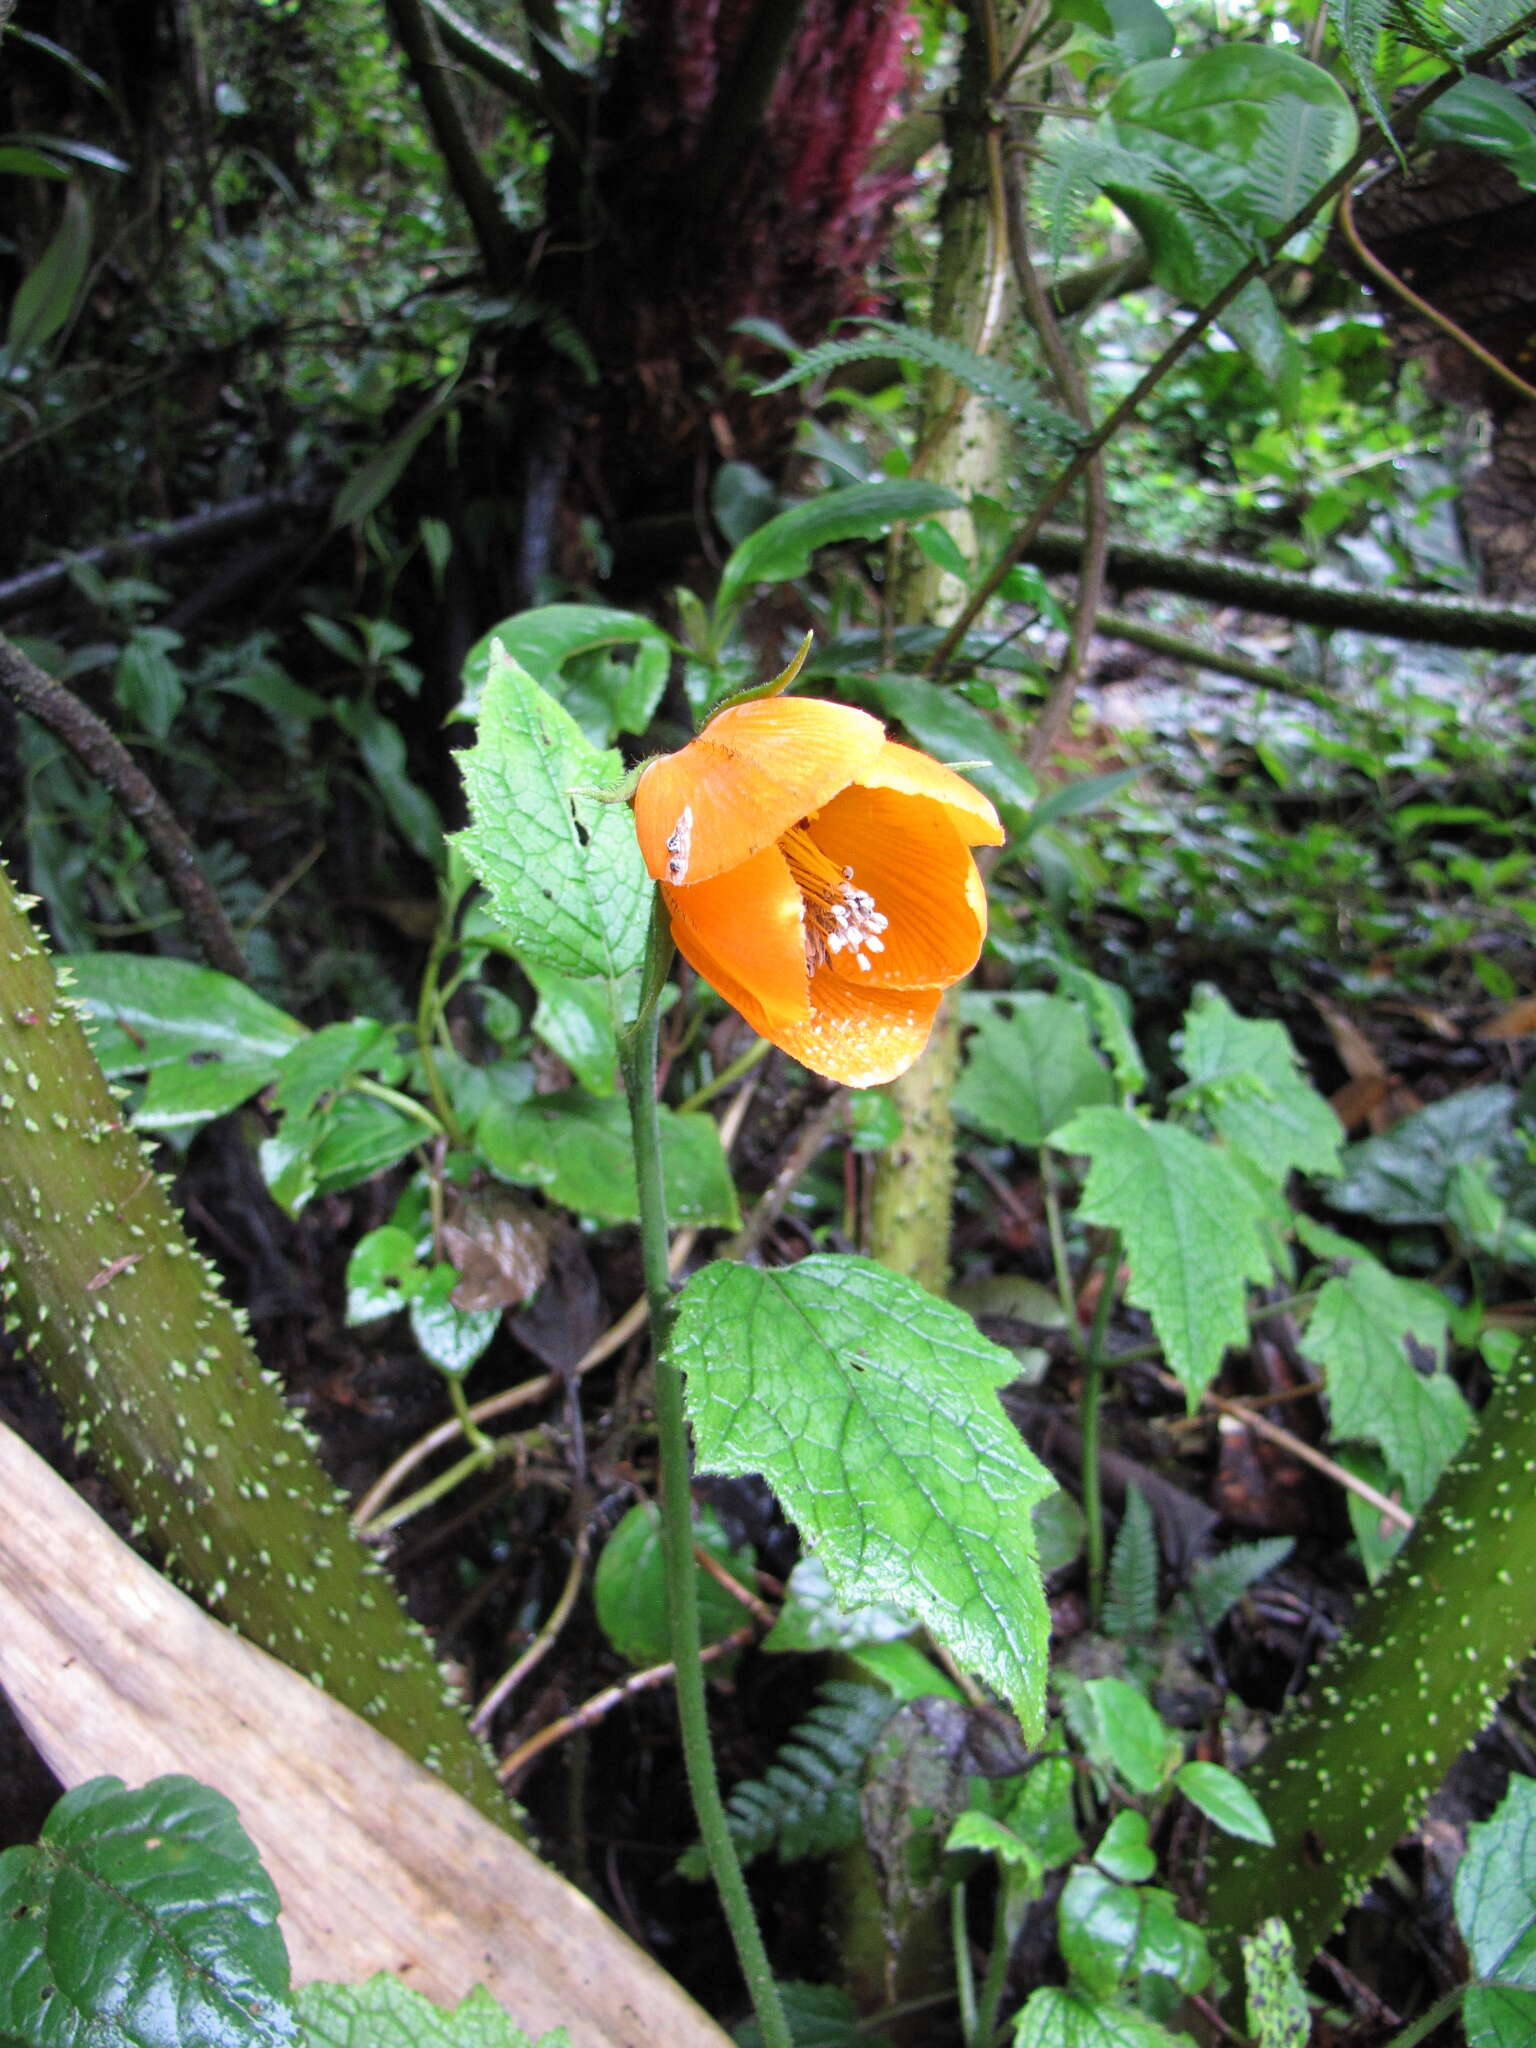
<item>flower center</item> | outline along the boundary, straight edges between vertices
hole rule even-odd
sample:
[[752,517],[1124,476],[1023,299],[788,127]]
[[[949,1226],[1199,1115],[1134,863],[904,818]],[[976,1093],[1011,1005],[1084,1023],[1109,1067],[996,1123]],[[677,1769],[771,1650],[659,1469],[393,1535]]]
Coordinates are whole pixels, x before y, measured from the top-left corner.
[[836,865],[815,842],[803,821],[788,831],[778,841],[802,899],[807,972],[812,975],[829,957],[848,951],[864,972],[871,969],[870,953],[880,954],[886,948],[882,935],[890,920],[877,909],[873,895],[855,886],[853,869]]

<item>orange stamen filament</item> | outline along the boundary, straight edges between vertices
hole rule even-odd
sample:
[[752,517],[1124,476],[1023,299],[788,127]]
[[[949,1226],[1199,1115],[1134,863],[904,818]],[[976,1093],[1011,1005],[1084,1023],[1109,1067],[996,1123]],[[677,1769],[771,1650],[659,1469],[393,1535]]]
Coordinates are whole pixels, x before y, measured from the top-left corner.
[[885,951],[884,933],[890,920],[877,910],[873,895],[855,886],[852,868],[838,867],[815,842],[803,821],[778,840],[802,900],[807,971],[812,974],[830,957],[847,950],[865,973],[871,970],[869,955]]

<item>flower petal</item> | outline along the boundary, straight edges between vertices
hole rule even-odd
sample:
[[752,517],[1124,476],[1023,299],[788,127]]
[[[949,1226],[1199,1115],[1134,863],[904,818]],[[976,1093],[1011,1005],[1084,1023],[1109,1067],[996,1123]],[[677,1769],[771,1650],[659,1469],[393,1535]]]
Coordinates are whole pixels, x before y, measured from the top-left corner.
[[939,988],[899,991],[851,984],[822,967],[811,981],[812,1016],[806,1024],[787,1023],[764,1034],[799,1062],[831,1080],[856,1088],[887,1082],[909,1068],[925,1047],[943,992]]
[[801,898],[779,849],[771,847],[714,879],[683,888],[661,885],[675,942],[687,961],[766,1037],[778,1021],[806,1021],[810,1014]]
[[851,947],[831,955],[827,966],[842,980],[893,990],[948,986],[971,970],[979,954],[987,926],[986,898],[971,854],[955,827],[948,806],[888,789],[859,786],[843,792],[817,814],[808,827],[809,835],[840,869],[851,870],[850,885],[873,896],[876,911],[888,921],[879,935],[881,950],[862,952],[869,968],[859,967],[859,949]]
[[966,845],[1001,845],[1005,835],[994,807],[986,797],[958,773],[914,749],[888,740],[870,765],[848,779],[864,787],[883,788],[927,798],[944,806]]
[[647,766],[634,793],[636,829],[647,868],[654,879],[690,886],[707,881],[756,854],[854,780],[875,761],[887,744],[880,721],[851,707],[809,699],[760,699],[721,711],[690,745]]

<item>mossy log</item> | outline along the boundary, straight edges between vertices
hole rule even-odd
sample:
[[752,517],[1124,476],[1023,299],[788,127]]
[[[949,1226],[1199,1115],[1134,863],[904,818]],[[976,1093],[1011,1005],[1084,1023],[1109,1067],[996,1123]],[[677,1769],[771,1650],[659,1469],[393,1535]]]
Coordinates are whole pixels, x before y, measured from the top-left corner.
[[1246,1783],[1265,1809],[1276,1839],[1272,1850],[1223,1839],[1213,1847],[1206,1896],[1208,1931],[1224,1963],[1236,1968],[1238,1941],[1272,1913],[1286,1918],[1300,1960],[1310,1957],[1368,1885],[1458,1756],[1484,1726],[1536,1639],[1536,1345],[1528,1344],[1496,1388],[1469,1447],[1448,1472],[1387,1574],[1363,1599],[1352,1627],[1324,1658],[1305,1697],[1286,1713]]
[[172,1574],[217,1614],[353,1709],[505,1826],[512,1823],[488,1757],[473,1737],[424,1636],[408,1619],[384,1573],[351,1533],[344,1501],[321,1468],[308,1434],[252,1351],[239,1314],[222,1298],[214,1273],[188,1240],[166,1191],[93,1058],[83,1025],[5,872],[0,868],[0,1296],[6,1321],[54,1390],[79,1448],[93,1455]]

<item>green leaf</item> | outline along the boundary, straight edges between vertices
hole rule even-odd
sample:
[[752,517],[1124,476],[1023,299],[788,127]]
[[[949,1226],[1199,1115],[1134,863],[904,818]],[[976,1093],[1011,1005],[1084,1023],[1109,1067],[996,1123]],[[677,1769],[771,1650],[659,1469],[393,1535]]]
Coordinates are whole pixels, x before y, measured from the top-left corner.
[[1082,1009],[1063,998],[1036,993],[998,996],[971,993],[960,997],[961,1017],[973,1029],[967,1041],[964,1068],[954,1096],[956,1114],[991,1137],[1030,1147],[1039,1147],[1080,1109],[1109,1102],[1114,1094],[1111,1076],[1093,1049]]
[[1093,1862],[1111,1877],[1129,1883],[1140,1883],[1151,1877],[1156,1871],[1156,1856],[1150,1848],[1147,1817],[1133,1810],[1123,1810],[1114,1816],[1093,1853]]
[[1328,1189],[1326,1200],[1333,1208],[1370,1215],[1379,1222],[1402,1224],[1441,1222],[1447,1214],[1455,1166],[1517,1156],[1521,1148],[1511,1136],[1515,1091],[1494,1084],[1461,1090],[1405,1119],[1390,1132],[1348,1148],[1342,1159],[1343,1179]]
[[1198,1562],[1191,1573],[1189,1586],[1174,1602],[1169,1614],[1173,1627],[1184,1641],[1201,1642],[1212,1633],[1246,1590],[1289,1557],[1295,1545],[1291,1538],[1270,1538],[1247,1544],[1229,1545],[1212,1558]]
[[849,1610],[838,1601],[819,1555],[808,1551],[793,1568],[776,1622],[760,1646],[767,1652],[851,1651],[869,1644],[887,1642],[910,1635],[917,1625],[912,1615],[890,1605],[870,1604]]
[[331,523],[333,530],[361,522],[379,508],[389,497],[420,446],[449,406],[463,370],[460,366],[441,382],[433,396],[400,431],[371,455],[341,485],[332,504]]
[[[535,1097],[520,1104],[495,1103],[479,1118],[475,1140],[491,1170],[506,1181],[540,1188],[554,1202],[600,1222],[635,1221],[638,1209],[629,1116],[622,1097],[600,1100],[571,1090]],[[703,1112],[676,1112],[662,1105],[658,1110],[664,1179],[672,1222],[700,1227],[739,1228],[740,1219],[734,1187],[714,1120]]]
[[435,803],[411,777],[408,748],[400,728],[368,701],[337,702],[332,709],[336,722],[352,739],[389,816],[408,844],[423,860],[435,867],[441,864],[443,845],[442,823]]
[[1017,2017],[1013,2048],[1191,2048],[1189,2035],[1172,2033],[1143,2013],[1103,2003],[1079,1986],[1065,1989],[1045,1988],[1034,1991]]
[[185,700],[185,685],[170,654],[183,645],[183,636],[167,627],[135,627],[118,658],[114,673],[114,697],[126,716],[152,738],[165,740]]
[[[1410,1507],[1417,1508],[1426,1500],[1438,1476],[1461,1447],[1470,1429],[1471,1413],[1456,1384],[1441,1367],[1449,1322],[1446,1301],[1433,1287],[1396,1277],[1373,1259],[1363,1255],[1324,1283],[1300,1340],[1304,1355],[1326,1369],[1332,1435],[1379,1445],[1394,1471],[1401,1477]],[[1410,1339],[1428,1353],[1436,1369],[1426,1375],[1417,1371],[1407,1347]]]
[[1178,1757],[1178,1738],[1171,1733],[1145,1696],[1126,1680],[1110,1677],[1086,1681],[1082,1689],[1093,1718],[1094,1748],[1133,1791],[1145,1795],[1159,1791]]
[[568,2033],[563,2026],[533,2042],[481,1985],[449,2011],[393,1977],[380,1973],[359,1985],[312,1983],[301,1988],[295,1997],[305,2030],[305,2048],[570,2048]]
[[1337,1174],[1343,1134],[1336,1114],[1305,1078],[1289,1034],[1279,1022],[1241,1018],[1219,992],[1203,988],[1186,1016],[1180,1060],[1186,1075],[1201,1090],[1200,1109],[1227,1143],[1241,1150],[1273,1180],[1282,1182],[1292,1169],[1323,1175]]
[[63,328],[72,315],[89,270],[93,231],[92,209],[85,188],[77,180],[67,187],[59,226],[39,260],[17,288],[12,304],[6,334],[6,354],[12,364],[21,364]]
[[399,1312],[420,1289],[426,1273],[417,1256],[414,1233],[389,1224],[366,1233],[353,1250],[346,1267],[346,1322],[350,1328]]
[[1056,788],[1034,806],[1029,821],[1029,831],[1034,833],[1064,818],[1092,811],[1109,802],[1114,796],[1140,779],[1143,772],[1140,768],[1126,768],[1092,776],[1080,777]]
[[1075,964],[1064,960],[1056,963],[1060,991],[1083,1005],[1101,1050],[1109,1061],[1117,1085],[1125,1097],[1135,1097],[1145,1086],[1147,1072],[1132,1029],[1130,998],[1122,988]]
[[[1020,830],[1038,791],[1035,777],[992,718],[953,689],[910,676],[886,673],[861,681],[858,695],[874,704],[887,717],[898,721],[915,744],[943,762],[966,761],[966,776],[1004,811],[1014,810]],[[818,664],[813,673],[826,672]]]
[[1455,1911],[1477,1981],[1467,1992],[1463,2009],[1469,2048],[1529,2048],[1536,2039],[1536,1778],[1515,1776],[1493,1817],[1468,1829],[1467,1847],[1455,1877]]
[[308,1116],[319,1106],[323,1097],[335,1095],[362,1071],[376,1071],[381,1063],[394,1060],[394,1035],[391,1028],[372,1018],[360,1017],[324,1027],[306,1036],[281,1058],[271,1106],[278,1113]]
[[643,957],[652,895],[627,805],[597,803],[583,792],[618,780],[619,757],[592,749],[569,714],[512,660],[494,658],[485,685],[476,746],[461,757],[472,822],[454,841],[469,866],[489,891],[493,907],[521,959],[565,976],[606,980],[615,1023],[620,1001],[619,985]]
[[1213,1967],[1198,1929],[1180,1919],[1170,1894],[1152,1888],[1123,1886],[1092,1866],[1080,1865],[1071,1872],[1059,1903],[1058,1915],[1062,1955],[1076,1984],[1103,1998],[1113,1995],[1120,1986],[1147,1974],[1166,1978],[1186,1992],[1196,1990],[1209,1979]]
[[[659,1508],[646,1500],[628,1509],[605,1542],[594,1576],[593,1599],[598,1622],[613,1649],[639,1669],[666,1662],[671,1656],[665,1566]],[[738,1630],[746,1616],[745,1608],[697,1562],[695,1572],[702,1642],[708,1645]],[[694,1543],[751,1590],[757,1561],[750,1547],[731,1545],[714,1511],[706,1506],[695,1511]]]
[[851,486],[796,505],[757,528],[726,560],[715,605],[720,614],[740,603],[750,589],[759,583],[788,581],[807,572],[813,552],[825,545],[853,539],[873,540],[886,534],[894,524],[942,511],[959,509],[963,501],[948,488],[918,480],[894,480]]
[[718,1262],[691,1278],[680,1299],[673,1349],[684,1370],[701,1469],[764,1476],[820,1554],[833,1588],[847,1604],[887,1600],[912,1610],[957,1657],[1013,1702],[1027,1731],[1038,1731],[1043,1717],[1047,1615],[1034,1557],[1030,1509],[1053,1485],[997,1405],[995,1389],[1015,1376],[1012,1356],[983,1338],[968,1318],[915,1284],[865,1259],[817,1256],[775,1272]]
[[109,1079],[148,1072],[152,1083],[136,1122],[151,1129],[192,1128],[237,1106],[274,1079],[286,1054],[307,1035],[302,1025],[232,977],[186,961],[154,956],[104,953],[70,957],[73,991],[96,1021],[92,1035],[98,1060]]
[[[511,616],[482,637],[465,657],[460,714],[477,712],[499,643],[506,657],[520,665],[538,686],[563,702],[592,746],[607,747],[618,732],[644,732],[666,685],[673,647],[663,629],[641,614],[590,604],[556,604]],[[590,672],[588,658],[606,656],[626,647],[634,650],[629,663],[610,662],[600,675]]]
[[96,2048],[276,2048],[298,2040],[276,1892],[229,1799],[186,1776],[166,1776],[132,1792],[118,1778],[96,1778],[66,1794],[51,1811],[36,1846],[12,1848],[0,1856],[0,2040],[26,2048],[69,2048],[88,2040]]
[[257,1157],[272,1196],[292,1215],[299,1214],[315,1196],[346,1190],[401,1160],[430,1134],[425,1126],[387,1103],[357,1094],[346,1094],[312,1117],[287,1116],[275,1135],[261,1142]]
[[1092,1163],[1079,1207],[1083,1218],[1121,1231],[1130,1273],[1126,1298],[1148,1312],[1171,1367],[1194,1402],[1213,1377],[1228,1346],[1246,1343],[1245,1283],[1266,1281],[1272,1268],[1260,1232],[1263,1211],[1258,1194],[1229,1158],[1178,1127],[1149,1121],[1124,1108],[1094,1107],[1081,1111],[1049,1140],[1059,1152],[1087,1154]]
[[1175,46],[1175,30],[1166,13],[1154,0],[1104,0],[1116,54],[1124,65],[1135,65],[1170,56]]
[[1174,1783],[1195,1806],[1227,1834],[1270,1847],[1274,1846],[1273,1832],[1257,1801],[1233,1773],[1212,1762],[1192,1761],[1181,1765],[1174,1775]]
[[865,1643],[847,1651],[851,1663],[902,1702],[937,1696],[963,1701],[962,1690],[913,1642],[903,1638],[881,1643]]
[[595,1097],[613,1096],[617,1086],[617,1041],[607,996],[601,983],[571,978],[531,963],[524,969],[538,996],[532,1030],[568,1065],[581,1087]]
[[455,1267],[440,1263],[428,1269],[408,1304],[411,1331],[424,1356],[447,1378],[462,1380],[491,1344],[501,1323],[502,1312],[499,1307],[471,1310],[460,1309],[449,1299],[461,1279]]

